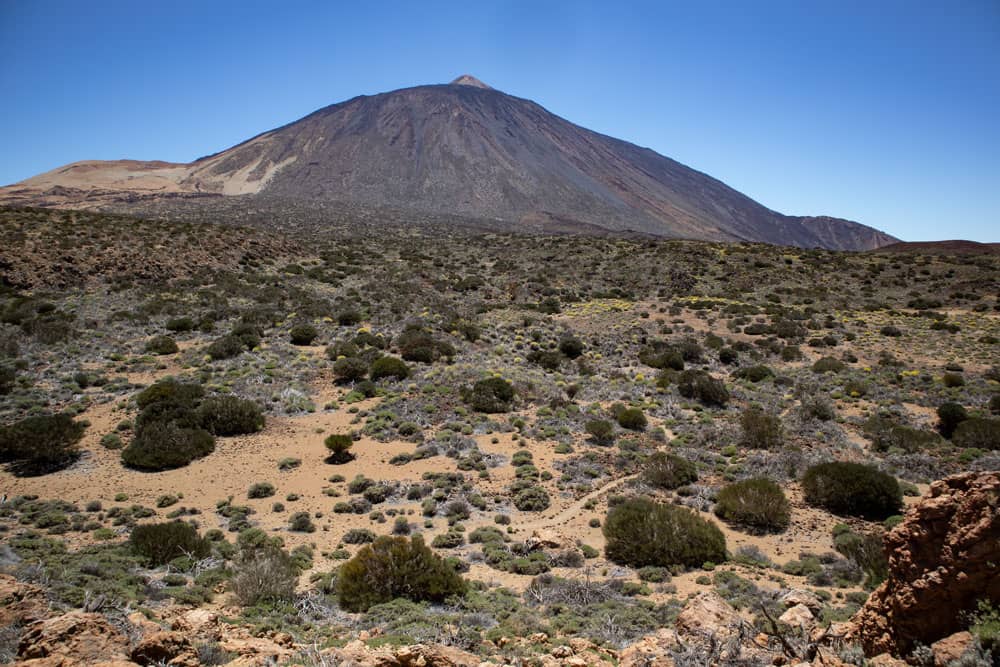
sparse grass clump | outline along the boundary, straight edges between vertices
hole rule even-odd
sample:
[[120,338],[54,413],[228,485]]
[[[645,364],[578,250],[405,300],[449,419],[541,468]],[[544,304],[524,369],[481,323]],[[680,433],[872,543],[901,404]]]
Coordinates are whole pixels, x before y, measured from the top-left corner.
[[902,506],[902,492],[896,479],[870,465],[846,462],[831,462],[816,465],[809,468],[803,477],[802,484],[805,499],[809,504],[826,509],[834,513],[880,520],[897,513]]

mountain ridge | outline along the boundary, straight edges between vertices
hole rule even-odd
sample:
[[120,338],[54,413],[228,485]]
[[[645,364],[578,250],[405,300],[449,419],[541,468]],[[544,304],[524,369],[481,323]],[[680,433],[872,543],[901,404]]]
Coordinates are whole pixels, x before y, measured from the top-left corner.
[[711,176],[641,146],[589,130],[549,112],[538,103],[501,92],[467,74],[450,83],[411,87],[374,95],[362,95],[318,109],[304,117],[184,165],[130,161],[73,163],[0,190],[0,204],[97,207],[125,199],[190,196],[263,194],[292,199],[353,202],[529,224],[547,218],[619,232],[632,231],[656,236],[724,241],[760,241],[784,245],[865,251],[895,242],[895,238],[859,223],[830,217],[789,216],[773,211]]

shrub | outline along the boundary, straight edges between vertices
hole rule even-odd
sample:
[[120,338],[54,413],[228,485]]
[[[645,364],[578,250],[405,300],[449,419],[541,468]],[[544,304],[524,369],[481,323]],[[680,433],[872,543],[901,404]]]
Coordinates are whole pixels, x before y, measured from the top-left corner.
[[370,374],[371,380],[376,381],[385,378],[392,378],[400,380],[407,378],[410,374],[410,370],[407,364],[402,360],[398,358],[389,356],[385,356],[375,360],[371,365]]
[[637,408],[626,408],[618,413],[617,418],[618,424],[623,428],[636,431],[643,431],[647,425],[647,419],[642,411]]
[[963,375],[956,373],[945,373],[942,377],[942,382],[945,387],[952,388],[961,387],[965,385],[965,381]]
[[337,464],[342,464],[351,461],[354,457],[349,451],[353,444],[353,437],[349,434],[330,434],[324,441],[326,448],[330,451],[330,455],[326,462]]
[[788,527],[790,518],[790,508],[789,503],[782,489],[772,480],[764,478],[754,478],[740,481],[725,487],[718,493],[715,513],[721,518],[730,522],[763,531],[783,531]]
[[192,383],[182,383],[169,378],[153,384],[137,394],[135,398],[136,403],[141,411],[155,404],[169,404],[175,406],[192,407],[204,396],[205,390],[200,384]]
[[206,557],[210,552],[210,543],[199,535],[197,531],[192,525],[178,521],[139,525],[133,529],[128,542],[134,552],[145,559],[149,565],[154,567],[163,565],[180,556],[189,556],[196,560]]
[[157,355],[168,355],[177,353],[179,350],[177,343],[170,336],[160,335],[154,337],[147,342],[145,348],[147,352]]
[[201,429],[183,427],[174,421],[160,420],[153,420],[144,423],[137,428],[135,435],[130,443],[122,452],[122,461],[130,467],[142,470],[157,471],[181,467],[214,451],[214,437],[209,433]]
[[16,462],[16,471],[20,474],[41,474],[64,467],[74,461],[79,455],[78,443],[86,427],[83,423],[77,422],[68,414],[30,416],[8,426],[0,427],[0,461]]
[[17,373],[15,368],[4,365],[0,367],[0,395],[8,395],[13,389],[15,385]]
[[265,424],[265,419],[260,408],[255,402],[232,396],[216,396],[204,400],[199,406],[196,411],[197,420],[203,429],[216,436],[230,436],[254,433],[262,429]]
[[404,598],[417,602],[421,601],[440,602],[451,596],[465,594],[466,584],[454,569],[428,547],[419,535],[411,538],[382,536],[360,550],[357,555],[341,566],[337,580],[337,593],[340,606],[349,611],[362,612],[377,604],[385,603],[397,598]]
[[542,511],[548,508],[550,504],[550,498],[545,489],[539,486],[529,486],[518,491],[514,496],[513,503],[517,509],[523,511]]
[[877,470],[874,466],[848,462],[830,462],[815,465],[807,469],[802,481],[804,496],[807,503],[824,508],[834,513],[861,517],[879,521],[897,513],[902,506],[902,493],[896,478]]
[[728,403],[729,394],[725,387],[724,383],[702,370],[687,370],[682,372],[678,380],[678,390],[682,397],[698,400],[706,405],[722,407]]
[[605,420],[591,420],[586,422],[585,427],[586,432],[591,436],[596,443],[603,445],[607,445],[612,443],[614,439],[614,428],[612,422]]
[[243,544],[233,565],[234,573],[230,582],[230,587],[239,603],[246,607],[253,606],[263,602],[275,602],[291,600],[294,596],[299,574],[299,570],[291,556],[277,545],[267,540],[257,544]]
[[170,331],[177,332],[188,332],[193,331],[196,327],[196,323],[191,317],[181,317],[168,320],[165,325],[165,328]]
[[545,351],[539,350],[531,351],[527,356],[527,360],[532,363],[538,365],[547,370],[552,371],[558,370],[563,360],[562,355],[558,352],[549,350]]
[[289,519],[289,530],[293,532],[303,532],[310,533],[315,532],[316,528],[312,521],[309,512],[295,512]]
[[243,352],[247,349],[245,345],[241,339],[232,335],[226,335],[214,341],[206,348],[205,353],[210,356],[213,360],[222,360],[235,357]]
[[355,528],[347,531],[340,540],[345,544],[366,544],[374,542],[376,536],[373,532],[367,529]]
[[957,426],[952,437],[952,443],[957,447],[995,450],[1000,449],[1000,420],[984,418],[969,418]]
[[466,399],[475,411],[485,413],[498,413],[507,412],[514,397],[514,390],[512,385],[504,379],[496,377],[478,380],[467,393]]
[[849,528],[834,533],[834,549],[855,563],[867,576],[866,584],[872,588],[882,582],[888,575],[888,562],[883,549],[883,540],[881,535],[869,534],[859,534]]
[[897,327],[893,325],[886,325],[881,328],[880,332],[883,336],[892,337],[898,337],[902,335],[902,331]]
[[708,561],[719,563],[726,559],[725,537],[717,526],[684,507],[660,504],[642,497],[631,497],[615,504],[609,509],[603,528],[606,543],[605,552],[610,561],[634,567],[655,566],[668,567],[672,565],[699,566]]
[[559,342],[559,350],[567,357],[571,359],[575,359],[582,355],[584,348],[583,342],[574,336],[564,336]]
[[396,343],[403,360],[430,363],[436,361],[442,357],[451,358],[455,355],[456,351],[450,343],[437,339],[418,325],[412,324],[407,326],[397,339]]
[[319,336],[319,332],[316,327],[310,324],[300,324],[292,327],[289,333],[291,344],[298,346],[306,346],[311,345],[314,340]]
[[247,494],[248,498],[255,499],[265,498],[273,496],[275,493],[275,489],[274,485],[268,482],[260,482],[252,485],[249,489]]
[[643,480],[652,486],[663,489],[672,490],[697,481],[698,476],[696,465],[692,462],[673,454],[657,452],[648,457],[644,463],[642,473]]
[[742,368],[733,373],[733,376],[742,379],[746,379],[753,383],[757,383],[761,381],[774,376],[774,372],[766,365],[755,365]]
[[742,431],[741,444],[746,447],[756,449],[775,449],[780,447],[783,439],[781,422],[778,416],[764,412],[760,407],[752,406],[745,409],[741,415],[740,420]]
[[845,369],[845,364],[841,361],[832,357],[822,357],[812,364],[812,371],[816,373],[822,373],[831,372],[838,373]]
[[333,371],[336,383],[346,383],[355,382],[363,379],[368,373],[368,365],[363,359],[356,357],[344,357],[336,360],[333,365]]

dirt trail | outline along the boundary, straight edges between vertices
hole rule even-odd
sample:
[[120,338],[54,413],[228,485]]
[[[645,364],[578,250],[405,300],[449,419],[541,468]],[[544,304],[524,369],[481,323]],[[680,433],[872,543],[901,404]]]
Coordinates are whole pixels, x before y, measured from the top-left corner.
[[637,477],[638,473],[613,480],[601,487],[581,497],[552,516],[538,518],[532,521],[522,523],[517,526],[524,530],[533,530],[553,528],[559,526],[564,526],[585,511],[585,506],[589,501],[594,500],[608,493],[612,490]]

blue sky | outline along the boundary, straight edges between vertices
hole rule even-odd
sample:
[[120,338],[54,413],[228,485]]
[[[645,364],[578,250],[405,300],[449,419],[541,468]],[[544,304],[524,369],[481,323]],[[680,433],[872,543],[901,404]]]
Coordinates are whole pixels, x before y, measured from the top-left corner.
[[10,183],[75,160],[131,158],[189,161],[346,98],[420,84],[446,82],[466,71],[508,93],[532,99],[574,123],[648,147],[720,179],[777,211],[792,214],[826,214],[858,220],[909,240],[957,238],[1000,242],[1000,4],[999,0],[732,1],[624,3],[556,2],[238,2],[177,0],[172,2],[0,0],[0,85],[6,97],[0,117],[0,183]]

